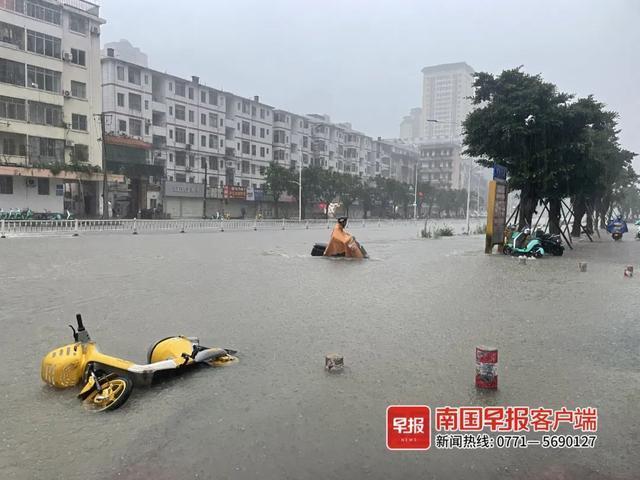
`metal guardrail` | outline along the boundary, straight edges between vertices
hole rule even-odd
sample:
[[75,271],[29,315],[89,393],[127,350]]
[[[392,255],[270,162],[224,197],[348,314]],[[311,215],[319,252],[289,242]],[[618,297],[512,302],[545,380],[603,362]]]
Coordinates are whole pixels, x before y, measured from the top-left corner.
[[[81,233],[100,232],[143,233],[164,232],[168,233],[175,232],[183,233],[189,231],[199,232],[214,231],[267,231],[297,229],[330,229],[335,223],[335,219],[313,219],[305,220],[273,219],[254,220],[230,219],[174,219],[168,220],[122,219],[105,220],[79,219],[75,220],[0,220],[0,237],[5,238],[10,236],[59,234],[68,234],[77,235]],[[414,220],[365,219],[354,219],[349,222],[349,228],[393,226],[412,226],[417,224]]]

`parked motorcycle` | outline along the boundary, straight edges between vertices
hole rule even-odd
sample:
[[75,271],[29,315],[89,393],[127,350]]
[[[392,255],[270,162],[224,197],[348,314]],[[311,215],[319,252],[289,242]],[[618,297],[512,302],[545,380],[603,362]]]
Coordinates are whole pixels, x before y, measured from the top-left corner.
[[509,241],[504,245],[502,250],[504,255],[523,256],[532,256],[536,258],[544,257],[545,251],[540,240],[536,238],[527,239],[531,233],[530,229],[526,228],[521,231],[519,231],[513,227],[509,229],[512,231]]
[[554,256],[562,256],[564,252],[564,248],[559,234],[553,234],[547,233],[542,230],[537,230],[534,238],[539,240],[545,252],[550,254]]
[[618,217],[610,221],[606,228],[611,235],[614,241],[618,241],[622,239],[623,234],[628,232],[628,228],[626,222],[622,218],[618,216]]
[[80,314],[76,315],[78,330],[69,325],[73,332],[74,343],[55,348],[43,358],[41,366],[41,377],[44,382],[56,388],[68,388],[82,383],[83,387],[78,395],[87,409],[95,412],[117,409],[127,400],[135,384],[149,385],[157,374],[170,371],[181,372],[188,368],[202,364],[219,367],[236,361],[235,350],[200,346],[198,338],[180,336],[168,337],[152,345],[148,352],[146,365],[141,365],[101,353],[85,328]]

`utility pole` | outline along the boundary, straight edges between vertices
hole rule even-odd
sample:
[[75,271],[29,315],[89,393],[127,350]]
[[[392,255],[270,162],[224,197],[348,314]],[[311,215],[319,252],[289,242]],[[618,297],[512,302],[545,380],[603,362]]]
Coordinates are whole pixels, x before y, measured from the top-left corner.
[[467,194],[466,217],[466,232],[468,236],[470,233],[470,214],[469,210],[470,206],[470,199],[471,191],[470,193],[471,183],[472,164],[472,160],[473,159],[469,158],[468,182]]
[[204,183],[203,204],[203,209],[202,218],[206,220],[206,201],[207,197],[208,177],[208,172],[207,168],[208,164],[208,159],[205,158],[203,161],[204,161]]
[[103,186],[103,208],[102,219],[109,219],[108,192],[107,167],[106,169],[107,159],[106,134],[105,114],[102,113],[97,115],[100,117],[101,129],[102,153]]
[[301,154],[299,167],[298,194],[299,213],[298,217],[300,223],[302,219],[302,152]]
[[414,199],[414,220],[417,220],[417,208],[418,188],[418,174],[419,162],[417,159],[415,169],[415,178]]

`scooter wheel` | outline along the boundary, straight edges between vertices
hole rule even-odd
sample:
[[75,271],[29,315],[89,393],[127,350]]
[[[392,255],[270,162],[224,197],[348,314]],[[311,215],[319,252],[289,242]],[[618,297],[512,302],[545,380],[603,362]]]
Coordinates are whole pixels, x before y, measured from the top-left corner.
[[127,377],[121,376],[115,376],[99,383],[103,391],[99,392],[96,388],[83,400],[83,406],[88,410],[94,412],[100,412],[110,410],[115,410],[124,404],[130,395],[133,388],[133,383]]
[[534,258],[541,258],[543,257],[543,253],[539,250],[535,250],[533,253]]

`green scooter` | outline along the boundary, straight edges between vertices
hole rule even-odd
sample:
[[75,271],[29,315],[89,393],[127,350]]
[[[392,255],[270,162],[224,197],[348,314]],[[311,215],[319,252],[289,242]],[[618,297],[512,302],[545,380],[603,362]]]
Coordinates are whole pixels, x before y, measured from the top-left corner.
[[[536,238],[530,239],[525,246],[526,239],[531,234],[531,230],[529,228],[525,228],[522,232],[512,229],[512,233],[510,238],[510,242],[506,243],[503,247],[503,254],[515,256],[532,256],[536,258],[540,258],[544,256],[544,250],[540,241]],[[520,247],[517,246],[519,239],[524,241]],[[525,237],[521,239],[521,235]]]

